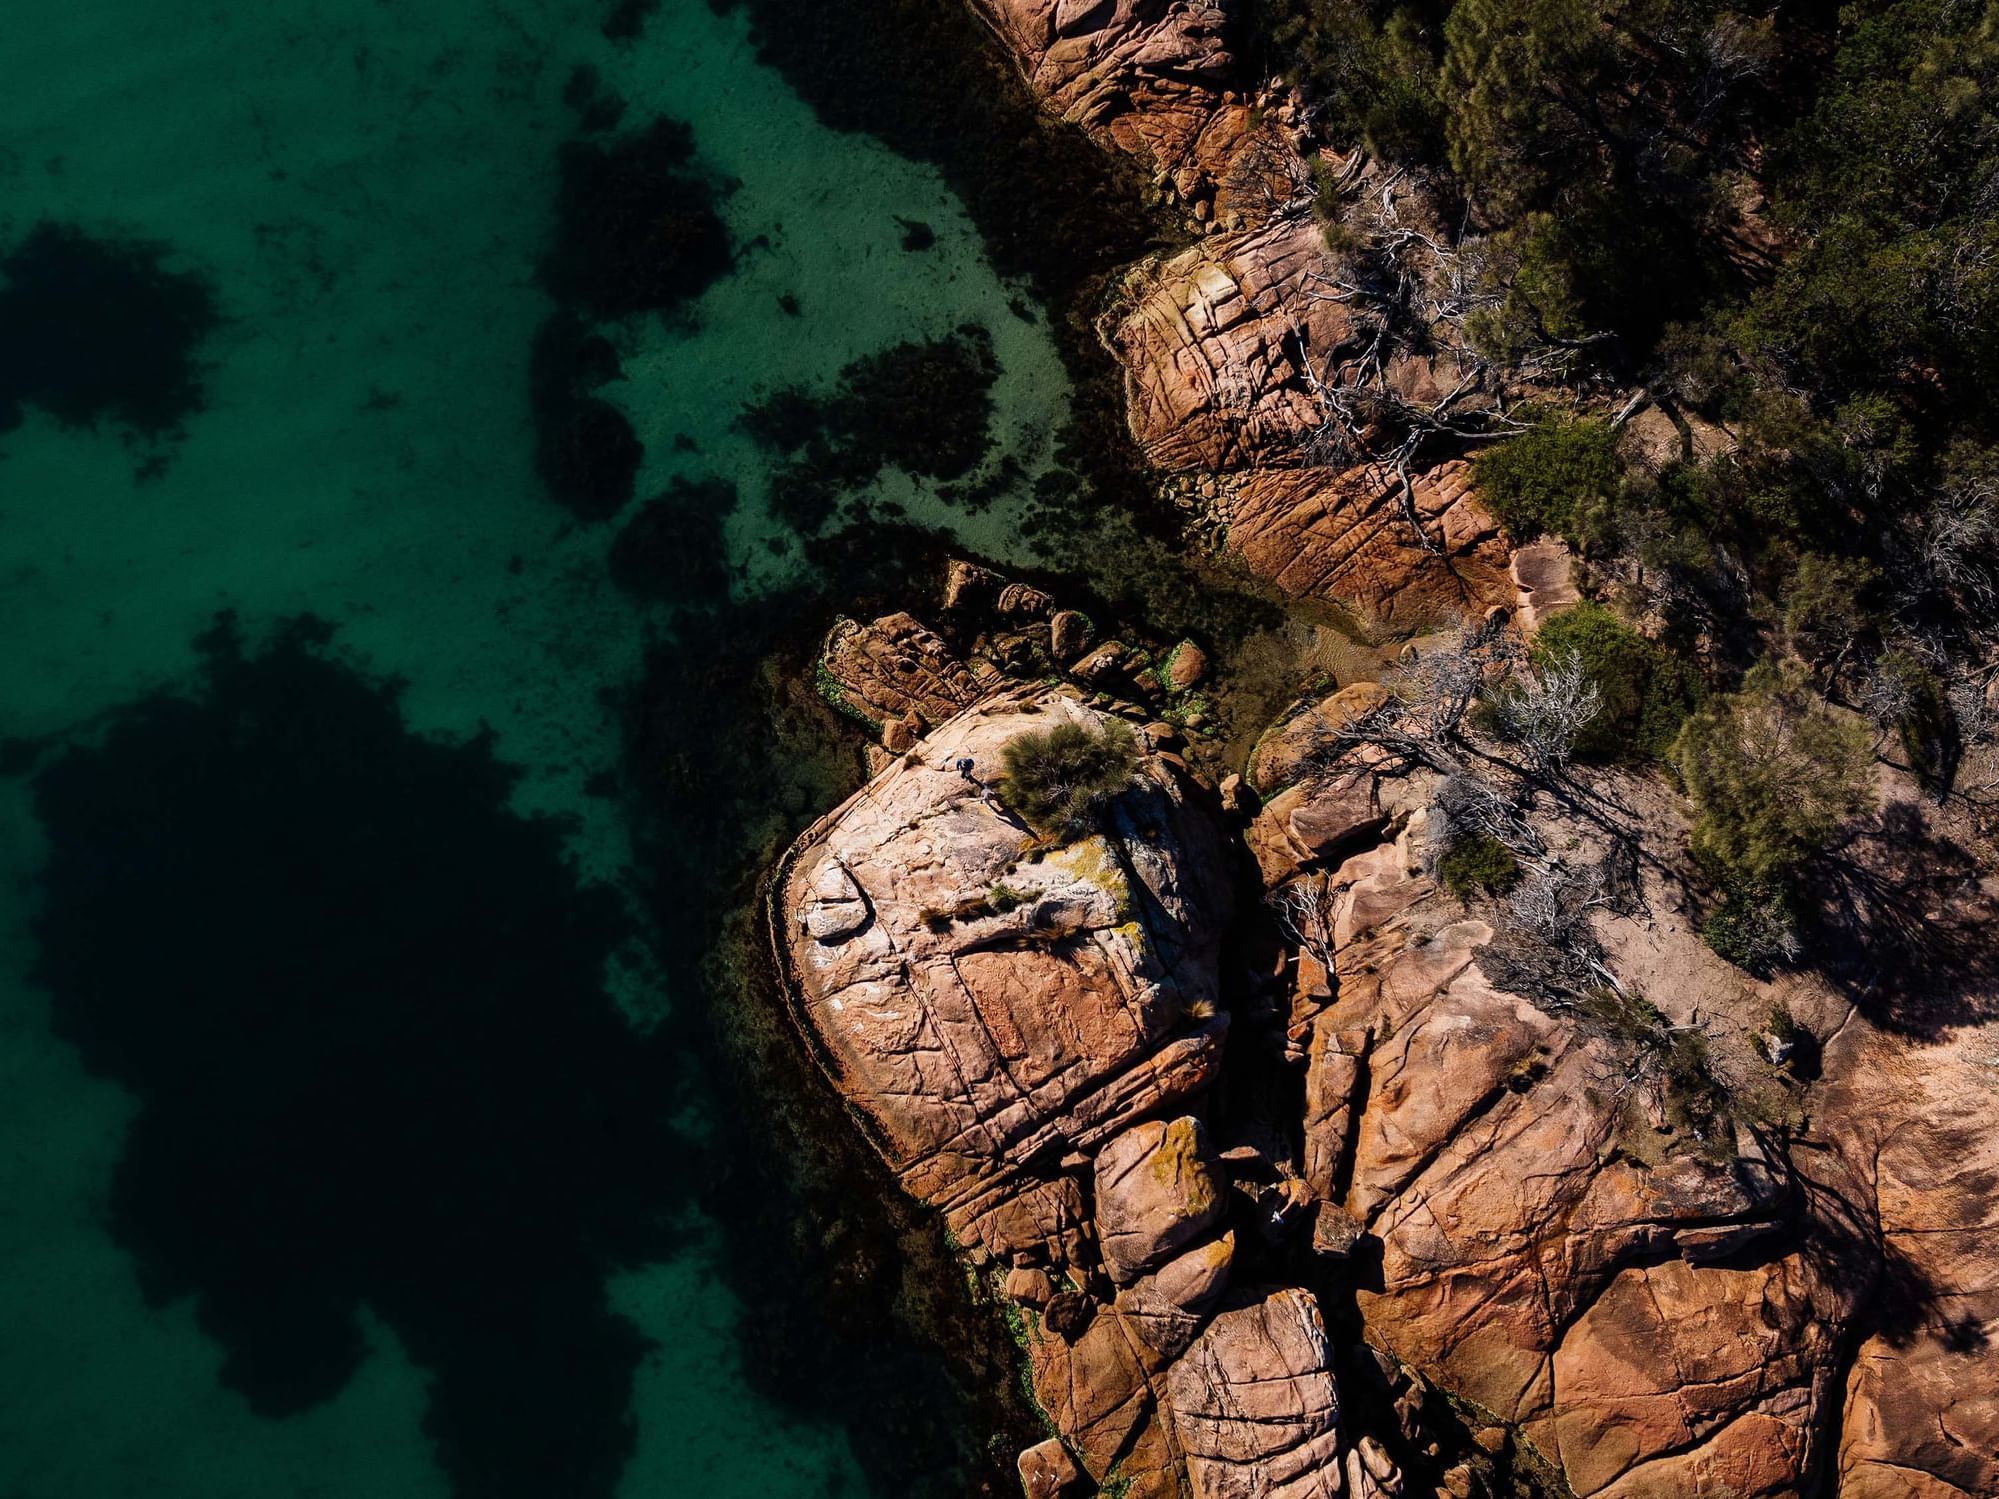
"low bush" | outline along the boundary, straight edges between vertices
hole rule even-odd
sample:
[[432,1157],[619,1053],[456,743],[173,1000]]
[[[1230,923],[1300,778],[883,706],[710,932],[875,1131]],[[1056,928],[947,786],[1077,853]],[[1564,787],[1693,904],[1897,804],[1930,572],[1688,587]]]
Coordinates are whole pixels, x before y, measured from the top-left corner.
[[1698,815],[1693,832],[1694,851],[1728,880],[1784,883],[1835,840],[1846,821],[1874,806],[1873,757],[1867,732],[1855,719],[1835,716],[1805,685],[1799,675],[1765,664],[1749,672],[1742,691],[1713,700],[1688,718],[1674,743],[1672,759]]
[[1516,857],[1503,841],[1481,832],[1455,844],[1437,861],[1438,876],[1450,893],[1462,900],[1468,900],[1478,893],[1500,894],[1511,888],[1519,880],[1520,870]]
[[1767,979],[1775,968],[1796,959],[1800,949],[1790,894],[1780,885],[1765,881],[1738,881],[1703,924],[1702,935],[1710,948],[1723,958],[1757,977]]
[[1591,419],[1555,418],[1483,453],[1475,460],[1475,476],[1481,500],[1516,539],[1527,540],[1545,532],[1561,535],[1580,544],[1603,532],[1620,489],[1620,471],[1609,423]]
[[1546,622],[1536,635],[1531,659],[1538,668],[1573,652],[1600,693],[1600,711],[1578,734],[1574,748],[1579,757],[1598,759],[1660,759],[1666,755],[1688,713],[1700,703],[1704,688],[1692,667],[1630,626],[1605,606],[1586,601]]
[[1005,745],[1000,792],[1006,804],[1043,835],[1073,838],[1088,832],[1097,807],[1129,785],[1136,774],[1140,754],[1130,727],[1117,718],[1104,718],[1094,728],[1067,722],[1047,731],[1023,733]]

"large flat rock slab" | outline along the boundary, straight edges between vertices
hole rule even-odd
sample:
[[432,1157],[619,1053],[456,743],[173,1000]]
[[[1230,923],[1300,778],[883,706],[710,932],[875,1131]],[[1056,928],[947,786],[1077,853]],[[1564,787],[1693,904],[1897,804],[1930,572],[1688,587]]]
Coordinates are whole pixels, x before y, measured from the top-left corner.
[[1217,819],[1176,765],[1147,754],[1132,785],[1106,809],[1098,834],[1053,847],[1009,813],[995,792],[1009,741],[1066,722],[1090,725],[1101,715],[1059,689],[1010,690],[959,715],[805,834],[789,858],[774,910],[799,1018],[829,1072],[909,1191],[975,1224],[997,1198],[1010,1194],[1028,1163],[1105,1142],[1127,1122],[1204,1083],[1219,1055],[1221,1023],[1215,1020],[1217,947],[1231,897]]

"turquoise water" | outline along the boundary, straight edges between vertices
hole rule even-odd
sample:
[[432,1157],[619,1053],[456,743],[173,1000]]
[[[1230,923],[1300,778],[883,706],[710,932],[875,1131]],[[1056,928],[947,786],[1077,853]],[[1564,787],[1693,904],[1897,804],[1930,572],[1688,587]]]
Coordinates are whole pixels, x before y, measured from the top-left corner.
[[[789,388],[824,398],[857,360],[976,324],[993,350],[980,504],[891,464],[851,484],[841,503],[950,533],[1003,560],[1034,476],[1047,469],[1069,389],[1049,336],[933,170],[827,128],[749,49],[743,17],[669,0],[630,44],[604,38],[602,6],[567,0],[299,0],[277,7],[15,0],[0,53],[0,255],[54,222],[209,295],[218,318],[195,342],[201,400],[174,429],[133,432],[115,408],[80,426],[29,390],[0,454],[0,1083],[0,1493],[28,1499],[106,1495],[807,1494],[869,1492],[848,1419],[770,1402],[742,1361],[743,1286],[724,1277],[727,1243],[670,1157],[722,1152],[702,1080],[657,1041],[695,992],[686,954],[654,952],[622,775],[621,702],[687,611],[751,604],[808,576],[807,537],[772,510],[770,483],[786,460],[737,421],[746,406]],[[644,445],[638,500],[683,481],[727,480],[738,499],[718,521],[722,594],[642,600],[612,584],[605,558],[625,518],[590,523],[553,502],[536,473],[528,352],[552,306],[535,273],[554,229],[557,150],[578,131],[573,71],[586,63],[624,107],[622,136],[665,114],[686,122],[736,259],[694,299],[608,328],[622,373],[600,387]],[[231,643],[198,645],[227,609]]]

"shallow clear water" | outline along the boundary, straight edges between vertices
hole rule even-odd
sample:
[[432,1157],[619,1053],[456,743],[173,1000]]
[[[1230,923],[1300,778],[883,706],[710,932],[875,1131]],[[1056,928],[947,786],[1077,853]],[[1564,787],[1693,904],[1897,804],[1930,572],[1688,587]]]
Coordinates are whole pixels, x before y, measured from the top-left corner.
[[[730,479],[742,497],[723,529],[737,599],[793,581],[808,564],[763,497],[775,459],[736,424],[744,404],[788,386],[823,394],[856,358],[977,322],[998,357],[986,467],[1020,476],[974,515],[891,467],[867,495],[1004,558],[1027,483],[1046,464],[1067,388],[1046,330],[987,265],[965,212],[933,173],[859,136],[830,133],[748,50],[741,17],[669,0],[634,44],[606,42],[601,5],[572,0],[298,0],[276,6],[15,0],[0,53],[0,254],[46,220],[165,246],[164,268],[206,280],[222,318],[200,344],[206,400],[173,435],[63,425],[30,399],[0,458],[0,998],[0,1493],[38,1499],[125,1494],[416,1496],[453,1491],[424,1423],[464,1377],[419,1311],[387,1308],[401,1248],[372,1246],[326,1271],[305,1239],[259,1241],[259,1211],[189,1199],[238,1178],[154,1161],[169,1115],[228,1153],[280,1108],[288,1131],[320,1128],[296,1097],[312,1085],[317,1030],[281,1059],[301,1076],[253,1096],[236,1085],[259,1061],[259,1012],[235,998],[264,986],[274,1013],[310,991],[336,1034],[345,1008],[318,952],[310,984],[216,951],[213,982],[185,970],[228,942],[228,919],[195,900],[157,934],[157,993],[102,867],[125,858],[118,830],[98,826],[134,775],[159,776],[130,818],[182,791],[148,756],[165,731],[129,711],[155,695],[203,706],[186,766],[232,752],[218,679],[195,645],[220,610],[235,610],[252,661],[281,618],[310,613],[333,628],[311,654],[345,678],[402,683],[399,698],[355,696],[353,719],[306,726],[300,755],[366,744],[421,771],[421,743],[466,746],[519,772],[478,823],[530,871],[565,856],[564,886],[600,882],[632,900],[630,827],[600,784],[620,763],[616,702],[677,603],[638,605],[609,582],[604,559],[618,523],[586,524],[552,502],[534,472],[527,352],[551,305],[535,280],[554,214],[556,151],[578,128],[563,87],[584,62],[626,103],[626,132],[663,113],[687,121],[738,253],[734,268],[682,310],[613,328],[624,378],[604,388],[645,444],[640,497],[678,477]],[[608,1363],[596,1418],[633,1423],[610,1479],[535,1489],[524,1479],[459,1480],[459,1492],[806,1494],[866,1491],[844,1428],[760,1400],[738,1363],[733,1293],[715,1271],[716,1240],[685,1197],[661,1190],[670,1235],[626,1204],[575,1229],[592,1278],[574,1297],[647,1340],[630,1372]],[[306,1252],[297,1279],[323,1278],[361,1352],[280,1398],[225,1364],[249,1335],[217,1330],[229,1261],[199,1244],[164,1252],[185,1210],[189,1224],[230,1223],[260,1285],[272,1254]],[[643,910],[599,965],[637,1056],[660,1013],[695,1000],[690,974],[644,959]],[[187,1022],[220,1027],[192,1101],[138,1036],[229,985],[230,1001]],[[322,847],[276,834],[243,844],[309,893]],[[481,1451],[481,1424],[532,1427],[537,1415],[474,1391],[451,1440]],[[581,1043],[534,1103],[560,1121],[598,1053]],[[326,1061],[335,1082],[393,1077],[397,1030],[364,1041],[388,1062]],[[346,1227],[369,1206],[363,1184],[312,1206]],[[672,1103],[690,1141],[705,1133],[699,1078]],[[250,718],[313,714],[270,680]],[[421,799],[371,849],[427,839]],[[531,1292],[491,1307],[492,1329],[548,1309]],[[223,777],[199,809],[214,822],[246,815]],[[508,826],[542,813],[564,819],[546,848]],[[421,1099],[397,1116],[420,1156],[427,1127]],[[480,1185],[468,1214],[503,1210],[505,1186]],[[523,992],[519,1004],[594,1004],[604,997]],[[279,1172],[273,1189],[296,1218],[305,1189]],[[449,931],[423,982],[450,984]],[[377,709],[405,740],[369,738]],[[304,947],[346,945],[308,922]],[[373,985],[360,959],[340,982]],[[904,249],[915,221],[935,242]]]

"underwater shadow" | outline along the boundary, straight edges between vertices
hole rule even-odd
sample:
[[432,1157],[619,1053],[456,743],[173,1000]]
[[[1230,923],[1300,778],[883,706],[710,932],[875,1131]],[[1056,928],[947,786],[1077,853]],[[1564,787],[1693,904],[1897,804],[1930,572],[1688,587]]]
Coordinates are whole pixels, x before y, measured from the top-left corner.
[[137,1102],[110,1191],[109,1228],[154,1304],[193,1296],[200,1325],[223,1349],[222,1379],[260,1415],[281,1419],[335,1396],[365,1358],[364,1307],[389,1327],[430,1379],[425,1427],[459,1496],[610,1496],[633,1446],[630,1393],[646,1342],[606,1301],[606,1275],[671,1254],[684,1191],[674,1180],[674,1069],[661,1047],[632,1033],[603,990],[605,962],[632,926],[612,892],[578,883],[557,821],[508,810],[516,777],[484,737],[453,746],[414,736],[403,723],[396,689],[327,658],[328,626],[296,620],[252,650],[227,615],[199,641],[203,671],[191,691],[145,698],[116,713],[100,741],[72,748],[37,774],[32,792],[51,849],[36,930],[54,1027],[95,1074],[117,1080]]
[[37,406],[66,428],[92,429],[108,422],[149,443],[169,441],[206,402],[200,347],[222,320],[213,287],[204,275],[167,269],[172,247],[152,241],[115,235],[90,235],[74,224],[42,221],[0,259],[0,434],[20,424],[25,406]]

